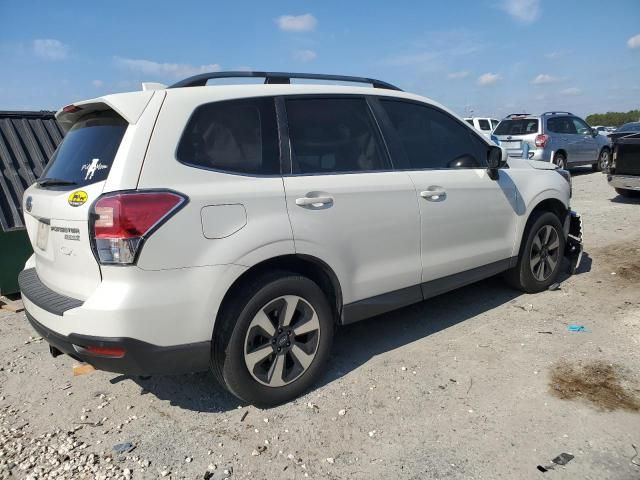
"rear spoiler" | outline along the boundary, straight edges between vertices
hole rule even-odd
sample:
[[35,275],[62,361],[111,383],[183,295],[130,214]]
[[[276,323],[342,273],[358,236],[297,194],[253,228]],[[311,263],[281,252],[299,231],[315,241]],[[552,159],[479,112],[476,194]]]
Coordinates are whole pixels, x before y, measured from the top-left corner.
[[135,124],[141,116],[154,94],[165,95],[163,91],[146,90],[135,92],[123,93],[108,95],[87,100],[76,102],[63,108],[56,113],[56,119],[63,129],[67,131],[83,116],[91,112],[98,111],[113,110],[126,120],[129,124]]

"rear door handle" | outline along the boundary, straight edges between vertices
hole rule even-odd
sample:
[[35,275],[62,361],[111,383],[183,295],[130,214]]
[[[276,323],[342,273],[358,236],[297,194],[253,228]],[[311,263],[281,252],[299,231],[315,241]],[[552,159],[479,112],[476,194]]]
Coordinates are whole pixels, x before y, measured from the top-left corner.
[[297,198],[295,201],[296,205],[301,206],[315,206],[332,205],[334,200],[332,196],[325,196],[311,197],[305,196],[307,197]]
[[431,201],[442,201],[446,199],[446,191],[444,188],[437,186],[431,186],[426,190],[420,192],[420,196],[425,199]]

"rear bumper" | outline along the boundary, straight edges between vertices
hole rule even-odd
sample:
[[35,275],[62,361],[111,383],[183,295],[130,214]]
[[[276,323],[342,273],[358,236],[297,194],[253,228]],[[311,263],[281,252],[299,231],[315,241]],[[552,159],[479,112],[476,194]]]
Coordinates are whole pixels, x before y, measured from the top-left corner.
[[[77,334],[63,335],[54,331],[38,322],[29,311],[25,310],[26,317],[31,325],[53,348],[52,353],[56,351],[66,354],[77,360],[89,363],[97,369],[101,370],[132,375],[175,374],[202,371],[209,369],[210,349],[210,342],[201,342],[192,344],[171,346],[166,347],[154,345],[139,340],[128,338],[115,338],[97,337]],[[93,354],[85,350],[91,346],[106,348],[120,348],[125,350],[124,355],[117,358]]]
[[623,189],[628,190],[640,191],[640,175],[607,175],[607,180],[610,185],[615,188]]
[[[103,370],[135,375],[156,374],[172,374],[207,370],[209,366],[211,340],[218,308],[224,295],[232,283],[247,267],[228,265],[156,271],[145,271],[136,267],[104,269],[102,281],[90,297],[83,301],[64,296],[47,286],[39,277],[35,269],[29,267],[20,274],[19,281],[28,318],[34,329],[56,349]],[[98,355],[86,347],[125,349],[121,357]]]

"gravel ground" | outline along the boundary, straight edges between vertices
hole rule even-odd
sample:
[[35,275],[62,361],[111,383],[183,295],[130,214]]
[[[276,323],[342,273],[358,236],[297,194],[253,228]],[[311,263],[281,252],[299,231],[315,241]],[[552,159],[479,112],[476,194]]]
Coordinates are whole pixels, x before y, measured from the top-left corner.
[[[509,289],[497,277],[405,309],[339,330],[329,369],[313,391],[292,403],[266,411],[243,405],[220,389],[209,374],[139,379],[101,372],[73,378],[70,370],[75,361],[67,357],[50,358],[46,344],[29,327],[23,315],[0,311],[0,478],[171,478],[292,479],[313,478],[486,479],[505,478],[640,479],[640,460],[632,445],[640,445],[640,202],[619,198],[601,175],[587,171],[574,172],[574,208],[584,215],[587,256],[578,274],[564,280],[559,289],[529,296]],[[551,463],[562,452],[575,456],[564,467]],[[569,332],[569,324],[585,325],[586,332]],[[127,451],[119,454],[112,448],[117,444]],[[556,465],[544,474],[536,468]]]

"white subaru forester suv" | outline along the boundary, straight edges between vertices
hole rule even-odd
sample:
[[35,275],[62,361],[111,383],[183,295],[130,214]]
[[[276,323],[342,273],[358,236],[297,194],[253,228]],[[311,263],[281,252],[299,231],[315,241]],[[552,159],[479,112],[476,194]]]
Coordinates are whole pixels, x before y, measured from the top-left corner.
[[[565,252],[581,249],[580,219],[570,209],[570,176],[552,164],[502,158],[503,152],[446,108],[381,81],[356,77],[260,72],[219,72],[190,78],[168,88],[148,83],[142,91],[110,95],[75,103],[60,110],[56,118],[68,133],[39,180],[24,193],[25,221],[34,251],[19,279],[28,321],[49,342],[52,355],[68,354],[99,369],[134,375],[167,374],[212,370],[221,384],[242,400],[262,406],[280,404],[305,392],[325,368],[336,327],[402,307],[502,272],[516,288],[537,293],[556,281]],[[209,80],[232,77],[260,77],[265,84],[207,85]],[[375,88],[327,84],[332,81],[370,83]],[[290,78],[316,79],[316,84],[291,84]]]

